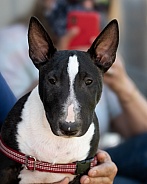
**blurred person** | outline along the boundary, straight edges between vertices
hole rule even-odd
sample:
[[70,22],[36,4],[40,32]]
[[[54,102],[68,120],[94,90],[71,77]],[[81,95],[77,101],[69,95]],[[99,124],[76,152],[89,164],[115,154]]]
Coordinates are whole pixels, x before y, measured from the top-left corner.
[[57,2],[56,6],[50,15],[46,17],[48,21],[49,25],[51,25],[53,31],[58,38],[58,40],[62,37],[67,34],[67,16],[69,12],[73,10],[88,11],[95,11],[95,5],[94,0],[61,0]]
[[[57,41],[56,43],[58,48],[63,50],[68,48],[69,40],[75,36],[79,33],[79,29],[76,27],[72,28],[69,30],[67,30],[67,17],[69,12],[74,11],[79,11],[94,12],[98,14],[99,17],[100,15],[100,25],[101,29],[103,29],[107,22],[108,12],[109,7],[111,2],[111,0],[100,1],[94,0],[61,0],[57,2],[56,6],[50,14],[46,16],[47,21],[48,19],[48,24],[51,25],[52,32],[56,35]],[[62,47],[60,44],[61,41]],[[92,40],[93,42],[93,37]],[[61,40],[63,39],[64,41]]]

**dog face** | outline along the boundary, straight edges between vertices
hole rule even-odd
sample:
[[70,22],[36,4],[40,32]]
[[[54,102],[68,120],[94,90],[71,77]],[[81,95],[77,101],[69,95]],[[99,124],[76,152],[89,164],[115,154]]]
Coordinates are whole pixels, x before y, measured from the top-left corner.
[[51,128],[53,133],[58,136],[81,136],[85,134],[94,120],[94,109],[100,98],[102,90],[102,79],[103,73],[107,71],[113,63],[115,59],[118,42],[118,25],[115,20],[111,22],[95,40],[92,45],[87,52],[73,50],[75,51],[57,51],[52,42],[49,36],[43,27],[36,18],[32,17],[30,21],[29,31],[28,35],[29,41],[29,51],[30,57],[35,65],[39,70],[39,94],[43,104],[45,110],[46,116]]

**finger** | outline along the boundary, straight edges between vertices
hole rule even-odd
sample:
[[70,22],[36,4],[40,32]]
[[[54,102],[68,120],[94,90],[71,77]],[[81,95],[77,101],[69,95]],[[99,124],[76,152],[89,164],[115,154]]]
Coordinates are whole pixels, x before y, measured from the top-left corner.
[[113,180],[108,177],[103,177],[91,178],[86,176],[82,176],[80,180],[80,183],[83,184],[96,184],[100,183],[105,184],[112,184],[113,182]]
[[116,165],[112,162],[110,157],[108,153],[104,151],[99,151],[97,155],[97,157],[99,164],[98,166],[94,167],[91,169],[90,170],[88,173],[89,176],[92,177],[103,177],[110,176],[111,174],[112,178],[116,175],[117,171],[117,169]]
[[85,175],[81,177],[80,182],[82,184],[88,184],[90,182],[90,178],[87,176]]
[[116,165],[112,162],[107,162],[109,163],[101,164],[89,170],[91,171],[88,172],[88,176],[93,177],[103,177],[112,176],[112,177],[116,175],[117,171],[117,169]]
[[103,163],[104,162],[111,161],[111,158],[109,154],[105,151],[99,150],[97,154],[97,156],[98,162]]

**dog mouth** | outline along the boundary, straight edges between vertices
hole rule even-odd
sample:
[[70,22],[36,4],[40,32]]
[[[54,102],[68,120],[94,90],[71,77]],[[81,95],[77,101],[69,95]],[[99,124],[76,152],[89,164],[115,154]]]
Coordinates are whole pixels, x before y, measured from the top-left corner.
[[80,132],[74,131],[76,132],[67,132],[69,131],[65,132],[64,130],[64,132],[60,130],[58,130],[56,135],[66,138],[80,137]]
[[62,136],[73,137],[78,137],[80,134],[81,127],[79,123],[73,122],[59,122],[59,130],[62,135]]

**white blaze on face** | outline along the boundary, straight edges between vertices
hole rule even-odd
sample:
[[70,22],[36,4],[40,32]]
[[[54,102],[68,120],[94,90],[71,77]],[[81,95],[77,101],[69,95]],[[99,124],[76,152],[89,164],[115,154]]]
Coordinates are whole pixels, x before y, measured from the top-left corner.
[[66,117],[66,122],[74,122],[75,120],[74,109],[74,105],[72,103],[70,106],[69,104],[67,118]]
[[68,103],[68,108],[67,112],[68,112],[66,119],[66,122],[75,122],[75,111],[77,104],[75,97],[74,90],[74,82],[77,74],[79,70],[79,63],[77,59],[77,57],[75,54],[74,56],[70,56],[69,59],[68,68],[67,66],[67,71],[69,75],[70,87],[70,93],[67,101]]

